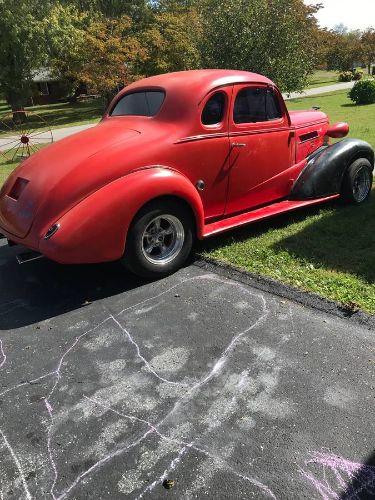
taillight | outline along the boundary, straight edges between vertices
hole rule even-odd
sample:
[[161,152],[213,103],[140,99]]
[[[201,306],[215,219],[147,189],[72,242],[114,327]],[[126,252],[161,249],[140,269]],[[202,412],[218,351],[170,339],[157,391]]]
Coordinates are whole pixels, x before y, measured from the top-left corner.
[[18,200],[24,190],[29,182],[28,180],[18,177],[15,182],[12,188],[8,194],[8,196],[15,200]]

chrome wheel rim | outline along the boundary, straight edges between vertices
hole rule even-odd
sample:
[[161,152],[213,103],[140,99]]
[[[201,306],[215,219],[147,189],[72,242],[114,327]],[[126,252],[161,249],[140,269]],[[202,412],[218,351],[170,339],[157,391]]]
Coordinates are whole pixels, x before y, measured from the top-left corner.
[[172,215],[166,214],[154,218],[147,226],[142,235],[142,252],[147,261],[153,264],[161,266],[168,264],[175,259],[182,249],[185,237],[184,228],[180,220]]
[[371,188],[371,180],[369,172],[367,168],[362,167],[357,173],[353,183],[353,195],[355,200],[359,203],[365,200]]

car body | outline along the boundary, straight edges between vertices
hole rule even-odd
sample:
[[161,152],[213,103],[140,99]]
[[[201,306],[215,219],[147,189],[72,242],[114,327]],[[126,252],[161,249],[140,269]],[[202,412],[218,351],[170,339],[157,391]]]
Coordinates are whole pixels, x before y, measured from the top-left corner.
[[[51,259],[64,264],[96,263],[121,259],[140,274],[155,275],[171,272],[182,264],[182,257],[162,259],[161,245],[179,237],[185,238],[187,230],[192,233],[187,254],[195,237],[200,239],[241,225],[295,209],[337,198],[342,194],[345,181],[347,191],[351,189],[349,180],[345,180],[349,167],[359,159],[367,162],[366,181],[370,188],[358,202],[368,197],[371,188],[374,153],[368,143],[350,138],[329,146],[329,137],[343,138],[350,130],[345,122],[330,126],[327,115],[317,109],[288,112],[281,94],[275,84],[266,77],[245,71],[219,70],[196,70],[155,76],[138,81],[126,87],[115,97],[98,125],[45,147],[25,161],[13,172],[0,191],[0,231],[11,241],[41,253]],[[145,214],[156,210],[160,205],[173,218],[145,220],[150,226],[135,242],[134,227]],[[147,250],[153,246],[153,257],[160,249],[160,257],[148,262],[148,270],[133,254],[141,250],[147,261]],[[173,206],[184,212],[179,219]],[[133,247],[127,257],[128,244]],[[175,220],[184,222],[180,227]]]

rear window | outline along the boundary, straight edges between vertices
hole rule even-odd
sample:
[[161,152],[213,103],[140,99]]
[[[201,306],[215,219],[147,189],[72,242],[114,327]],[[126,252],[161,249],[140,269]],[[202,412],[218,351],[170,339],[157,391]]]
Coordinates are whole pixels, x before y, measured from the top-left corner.
[[124,95],[115,105],[111,113],[111,116],[126,116],[130,115],[145,116],[151,117],[156,115],[160,109],[165,97],[165,93],[162,91],[145,91],[143,92],[137,92]]

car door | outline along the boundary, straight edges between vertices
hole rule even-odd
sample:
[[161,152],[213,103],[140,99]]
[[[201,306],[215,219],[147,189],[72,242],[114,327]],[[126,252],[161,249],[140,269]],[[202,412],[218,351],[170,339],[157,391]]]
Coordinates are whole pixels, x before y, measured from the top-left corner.
[[227,201],[225,213],[230,214],[243,211],[266,204],[286,196],[290,192],[291,181],[288,171],[292,164],[293,143],[288,113],[282,98],[277,89],[272,86],[259,84],[236,85],[234,88],[229,119],[230,153],[230,174]]
[[171,149],[172,158],[168,164],[176,164],[179,170],[187,176],[196,187],[203,204],[205,220],[223,216],[226,204],[229,178],[229,157],[230,150],[228,126],[229,110],[231,105],[232,85],[216,88],[203,97],[196,108],[192,109],[194,116],[189,130],[184,130],[185,135],[178,142],[178,148]]

